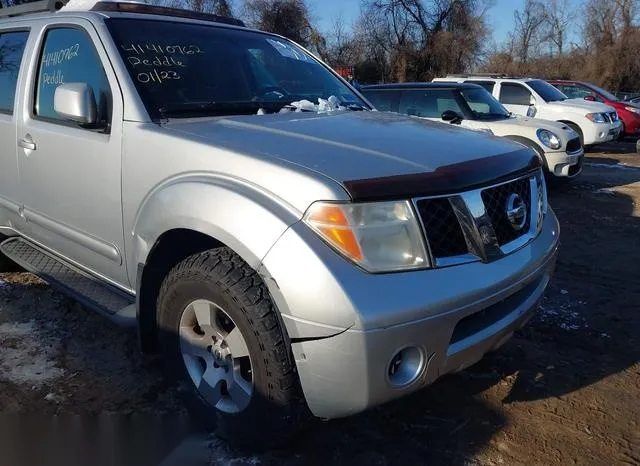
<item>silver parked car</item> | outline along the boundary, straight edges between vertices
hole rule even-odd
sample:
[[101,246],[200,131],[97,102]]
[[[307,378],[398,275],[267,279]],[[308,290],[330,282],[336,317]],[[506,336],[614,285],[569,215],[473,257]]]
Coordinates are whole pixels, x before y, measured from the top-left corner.
[[0,39],[0,143],[0,250],[8,257],[111,320],[137,326],[142,350],[162,353],[170,376],[187,383],[190,395],[187,401],[194,415],[217,426],[219,434],[244,447],[259,448],[284,440],[312,416],[328,419],[348,416],[419,390],[445,374],[464,369],[504,343],[532,317],[553,273],[559,235],[558,221],[548,204],[540,156],[531,149],[501,138],[405,116],[373,111],[367,100],[321,62],[286,38],[245,28],[236,20],[138,4],[99,1],[91,8],[45,0],[45,13],[17,14],[29,9],[1,11]]

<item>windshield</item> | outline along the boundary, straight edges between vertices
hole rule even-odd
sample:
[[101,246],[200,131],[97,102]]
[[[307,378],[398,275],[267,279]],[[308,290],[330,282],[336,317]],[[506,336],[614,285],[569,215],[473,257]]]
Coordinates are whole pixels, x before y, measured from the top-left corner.
[[619,101],[620,99],[613,94],[608,91],[601,88],[595,85],[591,84],[589,84],[590,87],[598,93],[605,97],[607,100],[614,101]]
[[476,118],[481,119],[502,119],[510,117],[510,112],[485,89],[464,89],[460,91],[460,93]]
[[525,82],[546,102],[562,101],[567,99],[568,97],[559,90],[547,82],[542,80],[531,80]]
[[[279,111],[293,103],[306,100],[311,101],[318,108],[327,108],[327,102],[322,106],[318,99],[329,100],[331,109],[340,106],[364,109],[366,105],[353,91],[310,55],[289,41],[262,33],[210,25],[142,19],[112,18],[106,21],[110,31],[147,110],[152,118],[189,116],[270,113]],[[292,109],[313,109],[314,105],[297,105]]]

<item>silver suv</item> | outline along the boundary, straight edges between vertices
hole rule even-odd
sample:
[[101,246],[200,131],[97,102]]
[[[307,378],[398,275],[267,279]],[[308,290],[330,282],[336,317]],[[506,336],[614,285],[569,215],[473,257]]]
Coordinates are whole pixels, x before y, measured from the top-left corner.
[[163,354],[169,376],[186,384],[191,412],[241,447],[261,448],[285,439],[313,416],[326,419],[348,416],[419,390],[445,374],[464,369],[501,345],[531,318],[554,270],[559,233],[558,221],[548,204],[540,157],[532,149],[494,136],[404,116],[373,111],[362,95],[309,53],[280,36],[248,29],[235,20],[137,4],[98,2],[88,10],[51,1],[51,11],[21,15],[15,10],[0,11],[13,16],[0,21],[0,232],[6,236],[0,247],[4,255],[110,319],[137,327],[142,350]]

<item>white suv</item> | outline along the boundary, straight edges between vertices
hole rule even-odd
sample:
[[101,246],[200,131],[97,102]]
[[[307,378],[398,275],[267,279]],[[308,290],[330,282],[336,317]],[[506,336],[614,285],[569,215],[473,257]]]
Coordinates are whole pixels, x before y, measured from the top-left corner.
[[580,137],[581,143],[586,147],[617,139],[622,129],[622,124],[614,108],[601,103],[585,101],[581,99],[570,99],[556,88],[544,80],[528,78],[515,78],[498,75],[449,75],[444,78],[435,78],[432,82],[460,82],[480,84],[495,96],[510,112],[519,115],[558,121],[562,122],[576,131]]

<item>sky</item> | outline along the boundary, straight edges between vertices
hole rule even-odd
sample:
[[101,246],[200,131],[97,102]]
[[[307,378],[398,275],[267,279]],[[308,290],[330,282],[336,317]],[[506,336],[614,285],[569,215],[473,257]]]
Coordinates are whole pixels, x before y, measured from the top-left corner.
[[[309,0],[308,3],[320,29],[324,32],[330,31],[332,27],[332,19],[337,15],[342,14],[347,25],[351,24],[359,15],[359,10],[360,0]],[[514,24],[514,13],[516,9],[523,7],[525,0],[495,0],[495,5],[488,11],[488,24],[493,30],[493,40],[499,45],[505,41]],[[570,0],[570,4],[575,8],[579,8],[581,4],[581,0]],[[579,13],[574,16],[579,19]]]

